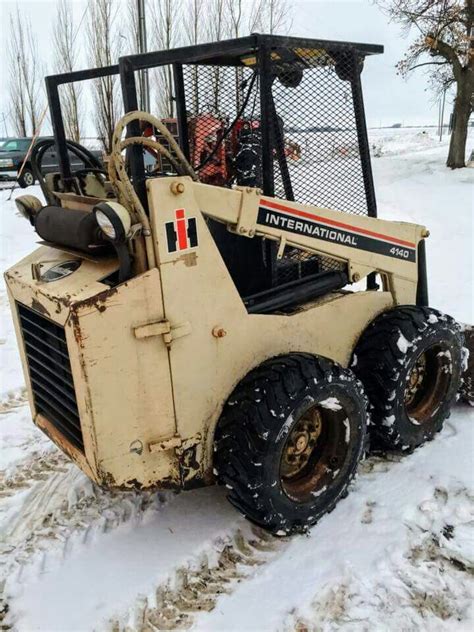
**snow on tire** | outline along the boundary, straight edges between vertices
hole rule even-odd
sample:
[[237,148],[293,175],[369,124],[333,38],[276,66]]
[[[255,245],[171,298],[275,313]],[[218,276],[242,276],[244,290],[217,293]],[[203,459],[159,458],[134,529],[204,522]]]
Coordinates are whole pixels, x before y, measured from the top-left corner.
[[247,518],[276,535],[283,535],[304,531],[335,506],[340,497],[345,495],[348,486],[354,475],[364,447],[366,424],[366,399],[361,385],[352,372],[329,360],[301,353],[295,353],[270,359],[250,372],[235,389],[225,406],[216,431],[215,444],[216,469],[220,480],[229,489],[228,498]]
[[410,451],[433,437],[442,427],[456,398],[462,369],[463,339],[460,326],[454,319],[431,308],[407,306],[397,308],[381,314],[369,325],[356,346],[352,364],[354,371],[364,385],[370,404],[372,437],[385,448]]

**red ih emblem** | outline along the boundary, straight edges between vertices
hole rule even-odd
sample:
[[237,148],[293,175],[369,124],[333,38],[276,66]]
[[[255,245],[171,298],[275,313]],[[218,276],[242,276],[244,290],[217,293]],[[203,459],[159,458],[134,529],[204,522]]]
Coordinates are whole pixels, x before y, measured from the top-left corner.
[[181,251],[196,247],[198,244],[196,218],[185,218],[185,209],[177,209],[175,212],[175,221],[165,223],[166,233],[167,238],[168,252],[173,253],[171,252]]

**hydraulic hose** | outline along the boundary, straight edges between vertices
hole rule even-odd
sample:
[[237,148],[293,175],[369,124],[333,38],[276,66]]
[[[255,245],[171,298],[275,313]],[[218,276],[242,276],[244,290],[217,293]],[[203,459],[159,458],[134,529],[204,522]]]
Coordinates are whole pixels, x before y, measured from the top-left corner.
[[[179,175],[188,175],[197,181],[198,177],[184,155],[175,139],[166,127],[159,119],[148,113],[141,111],[134,111],[123,116],[116,125],[112,140],[112,149],[109,164],[109,178],[112,184],[116,189],[120,200],[124,205],[133,209],[137,220],[141,223],[145,244],[147,263],[148,269],[156,267],[156,256],[153,241],[151,234],[149,219],[127,173],[124,159],[122,155],[123,150],[133,145],[140,145],[151,148],[159,152],[169,160]],[[175,156],[159,141],[143,137],[130,137],[122,140],[123,133],[127,125],[134,120],[146,121],[159,131],[166,139]]]

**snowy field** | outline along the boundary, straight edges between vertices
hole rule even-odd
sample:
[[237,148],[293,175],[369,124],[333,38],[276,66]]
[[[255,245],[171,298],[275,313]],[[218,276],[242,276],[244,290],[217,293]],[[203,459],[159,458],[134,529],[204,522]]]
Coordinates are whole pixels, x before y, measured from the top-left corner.
[[[474,624],[473,414],[466,405],[456,406],[442,433],[432,442],[404,458],[394,457],[384,460],[374,456],[362,463],[349,496],[305,536],[274,540],[251,528],[227,503],[222,489],[212,488],[179,494],[124,493],[112,494],[98,489],[31,424],[4,285],[0,289],[0,413],[0,439],[2,446],[0,514],[3,602],[3,625],[19,631],[146,631],[172,629],[296,632],[328,630],[360,631],[471,630]],[[464,322],[473,322],[473,169],[450,171],[444,167],[447,146],[438,142],[433,131],[413,130],[372,130],[369,136],[378,156],[373,163],[380,217],[424,223],[432,232],[427,245],[431,305]],[[29,224],[18,216],[7,191],[0,191],[0,266],[3,270],[34,248],[35,237]],[[27,191],[40,196],[38,186]]]

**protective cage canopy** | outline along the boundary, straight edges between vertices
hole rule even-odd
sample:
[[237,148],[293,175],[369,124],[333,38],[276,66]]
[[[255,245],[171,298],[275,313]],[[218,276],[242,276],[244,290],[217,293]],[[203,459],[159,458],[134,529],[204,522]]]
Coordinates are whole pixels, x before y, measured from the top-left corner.
[[[157,73],[149,76],[161,98],[158,107],[202,181],[223,186],[234,184],[260,187],[265,194],[357,214],[377,215],[360,79],[364,56],[383,52],[383,46],[255,34],[248,37],[120,58],[120,68],[126,111],[139,108],[134,71],[158,66]],[[136,184],[143,179],[143,166],[137,163],[132,170]],[[172,173],[171,166],[163,162],[161,172]],[[135,135],[139,129],[131,124],[129,133]],[[133,160],[140,162],[139,152],[135,152]]]
[[[377,213],[360,77],[365,56],[383,52],[383,47],[378,45],[254,34],[248,37],[122,57],[118,65],[73,72],[47,77],[46,84],[63,185],[66,191],[72,179],[58,89],[63,84],[120,74],[125,112],[140,109],[140,95],[144,70],[157,69],[149,73],[149,80],[159,98],[152,111],[160,117],[174,135],[202,182],[228,187],[236,184],[261,188],[263,194],[376,218]],[[242,295],[247,295],[319,272],[344,269],[344,264],[331,258],[287,247],[282,259],[276,262],[276,245],[267,243],[261,246],[229,234],[223,226],[210,221],[213,235]],[[145,183],[147,175],[143,150],[137,146],[128,149],[128,157],[131,179],[144,207],[148,207]],[[137,120],[127,126],[128,137],[151,133],[166,145],[157,130],[144,130]],[[173,174],[172,165],[159,157],[155,175]],[[368,282],[371,289],[376,287],[372,274]]]

